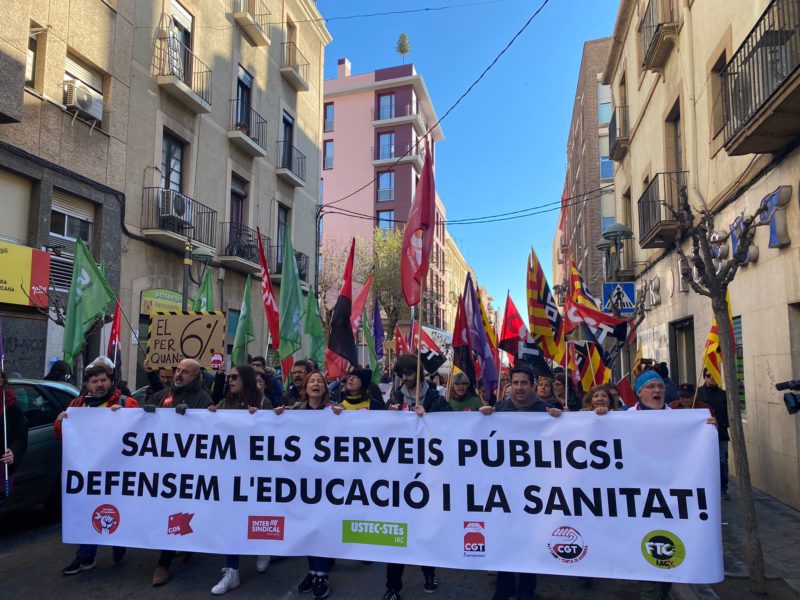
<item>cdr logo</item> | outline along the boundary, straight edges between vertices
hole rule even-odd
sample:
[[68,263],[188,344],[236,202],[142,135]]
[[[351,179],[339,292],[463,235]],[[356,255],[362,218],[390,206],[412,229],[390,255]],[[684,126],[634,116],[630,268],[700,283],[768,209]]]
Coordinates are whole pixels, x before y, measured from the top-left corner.
[[104,504],[99,506],[94,510],[92,518],[92,524],[97,533],[103,534],[106,533],[110,535],[116,531],[120,522],[120,514],[117,508],[110,504]]
[[588,546],[585,544],[579,531],[569,526],[563,526],[556,529],[552,534],[547,547],[553,557],[564,563],[571,564],[576,563],[584,558],[588,552]]
[[485,526],[484,522],[471,521],[469,522],[464,522],[464,533],[463,548],[465,557],[476,557],[485,556],[485,539],[484,530]]

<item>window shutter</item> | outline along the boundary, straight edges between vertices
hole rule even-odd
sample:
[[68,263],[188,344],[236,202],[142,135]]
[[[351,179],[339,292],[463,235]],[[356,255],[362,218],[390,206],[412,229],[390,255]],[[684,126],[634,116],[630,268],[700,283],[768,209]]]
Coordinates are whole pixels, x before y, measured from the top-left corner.
[[68,76],[78,79],[102,95],[103,91],[103,74],[87,66],[74,57],[67,55],[65,62],[65,71]]
[[171,0],[171,11],[173,19],[190,32],[192,31],[192,26],[193,20],[192,16],[180,3],[175,0]]
[[54,189],[52,195],[52,208],[61,212],[92,223],[94,222],[95,210],[94,204],[85,200],[69,195],[59,190]]

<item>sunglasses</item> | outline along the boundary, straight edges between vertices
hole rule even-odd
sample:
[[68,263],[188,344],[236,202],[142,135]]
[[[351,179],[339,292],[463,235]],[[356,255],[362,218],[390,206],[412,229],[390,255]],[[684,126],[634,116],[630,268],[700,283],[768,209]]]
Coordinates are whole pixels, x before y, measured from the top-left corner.
[[231,374],[227,376],[227,380],[230,381],[234,381],[238,380],[239,376],[238,374]]

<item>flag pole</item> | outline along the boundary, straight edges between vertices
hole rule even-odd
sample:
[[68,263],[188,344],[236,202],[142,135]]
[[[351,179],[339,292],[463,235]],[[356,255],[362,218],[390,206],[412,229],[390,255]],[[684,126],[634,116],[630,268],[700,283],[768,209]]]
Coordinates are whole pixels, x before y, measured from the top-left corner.
[[[421,282],[420,291],[419,314],[418,321],[419,327],[417,337],[417,370],[416,377],[415,400],[415,409],[419,406],[421,383],[421,335],[423,316],[424,295],[425,289],[425,281],[427,278],[427,273]],[[414,324],[412,320],[412,339],[413,337],[413,330]]]
[[[7,421],[8,419],[6,397],[6,391],[8,384],[8,380],[4,378],[3,385],[2,403],[3,415],[3,443],[6,450],[8,449],[7,434]],[[4,475],[5,489],[4,491],[6,499],[10,497],[10,489],[9,468],[8,463],[4,463]],[[5,357],[2,342],[2,331],[0,328],[0,372],[5,373],[4,361]]]
[[589,354],[588,349],[588,345],[587,348],[587,352],[589,365],[592,375],[592,386],[596,385],[596,376],[591,357]]
[[568,407],[569,394],[568,377],[568,366],[569,358],[568,353],[569,345],[569,341],[565,339],[565,347],[564,370],[564,389],[565,407]]

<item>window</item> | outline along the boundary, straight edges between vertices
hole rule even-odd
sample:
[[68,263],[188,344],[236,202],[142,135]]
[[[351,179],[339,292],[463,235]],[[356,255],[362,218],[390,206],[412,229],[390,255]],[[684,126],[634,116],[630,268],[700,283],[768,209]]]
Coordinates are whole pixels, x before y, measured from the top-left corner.
[[395,118],[395,93],[389,93],[387,94],[378,94],[378,120]]
[[279,168],[287,168],[291,169],[293,165],[293,151],[294,129],[294,118],[288,112],[284,111],[282,117],[282,136]]
[[161,177],[161,187],[165,189],[172,190],[182,193],[183,189],[183,181],[182,174],[183,170],[184,148],[184,142],[165,129],[163,133],[162,146]]
[[389,210],[385,211],[377,211],[377,227],[384,230],[392,229],[395,224],[395,214],[394,210]]
[[697,381],[696,374],[693,319],[689,318],[670,323],[669,328],[670,370],[670,379],[677,384]]
[[723,52],[712,67],[709,77],[710,89],[709,104],[710,102],[710,115],[711,133],[712,137],[716,136],[722,129],[725,123],[725,107],[723,93],[723,87],[722,72],[727,62],[725,52]]
[[666,149],[667,171],[672,172],[678,172],[683,170],[682,133],[680,107],[680,103],[678,99],[666,119],[665,128],[665,139]]
[[390,159],[395,157],[395,136],[394,132],[384,132],[378,134],[378,159]]
[[601,233],[603,232],[614,223],[616,219],[615,202],[615,197],[613,192],[603,192],[601,196]]
[[741,316],[734,316],[732,320],[734,334],[735,350],[735,361],[736,373],[738,384],[738,396],[740,404],[740,409],[743,414],[746,412],[746,406],[744,370],[744,361],[742,325],[742,320]]
[[334,152],[334,144],[333,140],[324,140],[323,143],[323,169],[328,170],[333,168]]
[[52,195],[52,202],[50,218],[50,230],[48,240],[49,245],[61,248],[61,256],[51,255],[51,278],[55,289],[69,289],[72,281],[72,271],[74,250],[76,241],[80,238],[87,246],[91,246],[95,208],[92,203],[69,195],[54,188]]
[[50,232],[52,235],[65,238],[74,242],[80,239],[88,245],[91,239],[91,222],[57,210],[51,210],[51,215]]
[[323,132],[330,132],[334,130],[334,102],[324,103],[324,125]]
[[[236,96],[236,129],[250,136],[250,114],[253,77],[240,65],[238,68],[238,72]],[[256,135],[254,131],[252,135]]]
[[71,54],[67,54],[65,61],[64,84],[64,104],[70,112],[77,111],[82,117],[102,122],[104,106],[103,88],[104,82],[104,74],[90,66]]
[[28,40],[28,44],[25,75],[25,86],[34,89],[36,85],[37,51],[37,39],[35,35],[31,35]]
[[611,93],[611,88],[607,85],[597,84],[598,110],[598,125],[601,126],[608,124],[611,119],[612,110]]
[[394,200],[394,171],[383,171],[378,173],[378,181],[377,200],[380,202]]
[[289,209],[283,205],[279,204],[278,209],[277,237],[276,260],[276,272],[281,274],[283,265],[284,253],[285,235],[287,234],[289,221]]
[[614,175],[614,164],[609,155],[609,140],[608,136],[600,136],[599,141],[600,167],[600,179],[612,179]]

